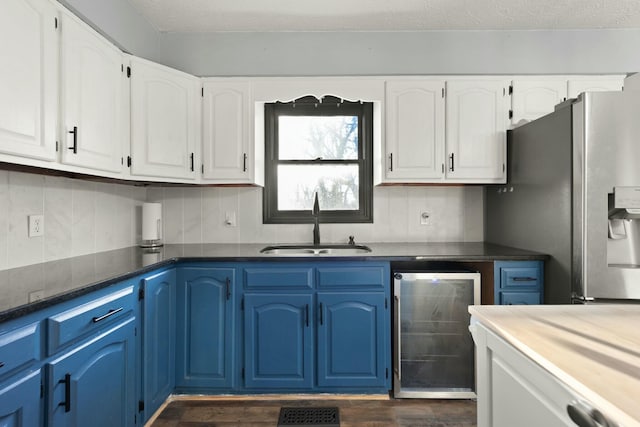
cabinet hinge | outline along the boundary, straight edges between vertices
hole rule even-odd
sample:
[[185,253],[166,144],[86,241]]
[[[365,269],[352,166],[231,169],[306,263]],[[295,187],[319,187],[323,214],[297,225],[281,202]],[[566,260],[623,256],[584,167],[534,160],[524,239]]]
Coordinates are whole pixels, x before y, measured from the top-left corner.
[[509,119],[512,119],[513,117],[513,110],[509,110],[509,114],[508,115]]
[[58,18],[56,17],[54,17],[54,28],[57,29],[58,27]]
[[131,67],[129,66],[127,66],[127,77],[130,78],[131,76],[132,70],[131,72]]
[[508,94],[511,95],[513,94],[513,85],[510,85],[508,89]]
[[131,167],[132,163],[132,159],[131,156],[127,156],[127,167]]
[[143,400],[140,400],[138,403],[138,409],[139,411],[143,411],[145,406]]
[[145,293],[144,288],[141,287],[138,292],[138,300],[143,300],[145,295]]

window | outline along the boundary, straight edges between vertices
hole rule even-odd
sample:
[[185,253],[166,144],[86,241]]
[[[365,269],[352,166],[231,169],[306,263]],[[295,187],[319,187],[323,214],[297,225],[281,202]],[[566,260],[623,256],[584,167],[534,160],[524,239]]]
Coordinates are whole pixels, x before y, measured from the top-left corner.
[[332,223],[355,223],[372,222],[372,126],[373,108],[372,103],[349,102],[333,97],[324,97],[322,101],[310,96],[292,102],[284,103],[279,102],[265,104],[265,186],[263,194],[263,223],[307,223],[312,221],[311,213],[315,192],[319,193],[320,221]]

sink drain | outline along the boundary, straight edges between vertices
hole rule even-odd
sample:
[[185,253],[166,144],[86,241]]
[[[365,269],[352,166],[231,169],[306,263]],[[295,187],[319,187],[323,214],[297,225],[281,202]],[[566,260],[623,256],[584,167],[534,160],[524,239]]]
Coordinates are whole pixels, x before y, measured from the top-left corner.
[[340,427],[339,412],[338,407],[282,407],[280,413],[278,423],[278,427],[311,427],[315,426],[322,427]]

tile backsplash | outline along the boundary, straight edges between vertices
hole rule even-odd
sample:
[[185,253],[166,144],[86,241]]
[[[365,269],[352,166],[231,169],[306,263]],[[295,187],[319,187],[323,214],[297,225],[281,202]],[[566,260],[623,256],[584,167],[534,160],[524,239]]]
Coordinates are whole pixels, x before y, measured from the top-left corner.
[[[416,186],[383,186],[374,188],[374,222],[370,224],[320,224],[322,242],[346,243],[349,235],[354,235],[356,242],[408,242],[483,241],[483,190],[482,186],[438,187]],[[312,224],[262,224],[262,188],[250,187],[156,187],[147,189],[147,201],[163,203],[164,243],[293,243],[310,242],[312,238]],[[232,227],[225,225],[225,213],[235,213],[238,226]],[[420,225],[420,214],[425,211],[430,213],[430,225]]]
[[[139,242],[141,205],[145,200],[147,191],[144,187],[87,181],[75,179],[7,171],[0,171],[0,270],[96,252],[131,246]],[[28,238],[28,215],[44,214],[44,236]]]
[[[262,188],[252,187],[143,187],[6,171],[0,171],[0,270],[136,245],[140,242],[141,224],[141,204],[146,201],[163,203],[163,234],[165,243],[291,243],[312,242],[312,224],[283,225],[279,224],[262,224]],[[483,241],[483,190],[481,186],[439,187],[407,186],[374,187],[374,224],[320,224],[322,242],[346,243],[349,235],[354,235],[356,242],[408,242]],[[28,238],[28,215],[44,214],[44,236]],[[235,213],[237,226],[225,226],[225,214]],[[420,225],[420,215],[424,211],[430,212],[430,225]]]

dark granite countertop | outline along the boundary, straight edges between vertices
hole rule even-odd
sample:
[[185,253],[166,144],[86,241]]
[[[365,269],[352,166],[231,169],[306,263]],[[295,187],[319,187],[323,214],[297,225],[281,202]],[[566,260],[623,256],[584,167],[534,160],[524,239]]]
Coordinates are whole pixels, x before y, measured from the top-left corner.
[[[268,244],[200,244],[166,245],[156,252],[134,247],[81,256],[0,271],[0,322],[16,318],[130,278],[177,262],[210,261],[240,262],[245,261],[312,261],[338,259],[361,260],[408,261],[482,261],[505,260],[542,260],[548,257],[544,254],[481,242],[473,243],[368,243],[372,253],[353,255],[333,255],[289,256],[260,254],[260,250]],[[31,302],[37,293],[41,300]]]

